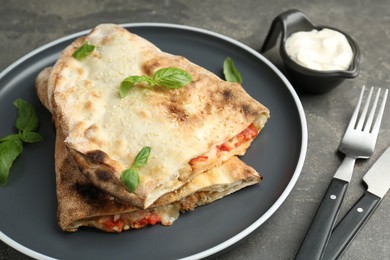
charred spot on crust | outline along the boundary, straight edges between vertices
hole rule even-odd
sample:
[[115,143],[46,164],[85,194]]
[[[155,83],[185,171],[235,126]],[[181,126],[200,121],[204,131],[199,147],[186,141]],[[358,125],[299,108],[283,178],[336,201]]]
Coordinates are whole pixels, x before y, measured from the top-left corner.
[[176,117],[178,121],[185,121],[188,117],[188,116],[184,109],[174,104],[171,104],[167,106],[168,110],[170,113],[170,114],[174,115],[175,119]]
[[85,102],[83,108],[85,109],[83,110],[90,111],[93,109],[93,103],[90,101],[86,101],[88,102]]
[[254,110],[253,109],[250,105],[246,104],[241,104],[241,112],[243,112],[245,116],[256,116],[258,113]]
[[116,200],[112,199],[112,197],[98,188],[92,184],[84,183],[76,183],[70,187],[78,194],[78,196],[84,201],[90,205],[87,208],[87,214],[94,214],[96,213],[95,209],[100,209],[103,211],[108,211],[114,208],[119,209],[128,207],[121,203]]
[[111,179],[111,173],[107,171],[101,170],[97,170],[96,173],[97,178],[102,181],[109,181],[107,180]]
[[235,91],[232,89],[221,87],[220,87],[215,91],[211,91],[208,93],[208,97],[206,99],[212,106],[213,107],[219,110],[226,108],[226,106],[229,106],[236,110],[237,104],[237,100],[235,100]]
[[204,107],[204,111],[208,114],[210,114],[212,110],[212,105],[210,103],[206,103]]
[[222,93],[223,97],[225,101],[230,101],[228,100],[232,99],[233,95],[233,92],[229,89],[224,89]]
[[142,67],[142,69],[146,75],[150,75],[154,74],[155,70],[160,67],[161,67],[161,63],[157,59],[153,59],[148,62],[145,63]]
[[98,150],[94,150],[86,153],[86,156],[89,161],[93,163],[100,164],[104,163],[104,161],[107,156],[103,151]]
[[249,115],[251,110],[249,105],[245,104],[242,104],[241,107],[241,109],[245,116]]
[[93,185],[91,184],[83,184],[77,183],[73,185],[73,187],[77,193],[86,200],[90,202],[96,201],[97,203],[104,195],[104,193]]

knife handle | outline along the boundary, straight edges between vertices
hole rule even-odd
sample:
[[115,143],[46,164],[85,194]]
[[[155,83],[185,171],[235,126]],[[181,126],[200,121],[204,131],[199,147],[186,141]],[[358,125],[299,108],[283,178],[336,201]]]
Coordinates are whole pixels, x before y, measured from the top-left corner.
[[349,211],[335,228],[332,233],[326,249],[325,249],[323,257],[324,260],[337,259],[339,258],[352,240],[356,235],[363,225],[368,219],[377,206],[379,205],[381,198],[367,191],[362,195],[362,196]]
[[295,259],[298,260],[305,260],[309,259],[313,260],[317,259],[321,259],[322,254],[328,241],[336,219],[339,209],[348,186],[348,182],[339,179],[333,178],[329,185],[315,216],[308,230]]

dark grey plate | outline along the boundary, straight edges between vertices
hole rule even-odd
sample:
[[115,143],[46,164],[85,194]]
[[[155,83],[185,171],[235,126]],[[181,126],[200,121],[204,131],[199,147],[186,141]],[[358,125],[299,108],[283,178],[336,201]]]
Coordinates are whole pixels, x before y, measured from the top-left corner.
[[36,106],[41,122],[39,131],[46,139],[38,144],[26,145],[23,153],[15,162],[11,170],[8,185],[0,188],[0,239],[24,253],[36,258],[85,259],[174,259],[187,257],[194,258],[205,257],[216,253],[236,243],[258,227],[273,214],[289,194],[298,178],[305,158],[307,143],[307,129],[303,108],[294,90],[285,78],[274,66],[258,53],[246,46],[234,40],[212,32],[190,27],[167,24],[147,24],[126,24],[125,27],[151,41],[165,51],[184,56],[222,77],[222,63],[226,56],[231,56],[244,79],[243,85],[251,95],[269,108],[271,112],[271,118],[264,129],[243,158],[245,162],[257,169],[264,177],[263,183],[238,192],[214,203],[183,215],[170,227],[157,226],[116,234],[109,234],[86,228],[70,234],[61,232],[56,221],[56,206],[54,160],[54,139],[55,135],[50,115],[40,103],[35,93],[34,81],[37,74],[41,69],[54,63],[63,48],[86,31],[69,36],[48,44],[28,54],[17,61],[0,74],[0,137],[15,131],[13,127],[16,116],[16,110],[11,103],[18,98],[24,98]]

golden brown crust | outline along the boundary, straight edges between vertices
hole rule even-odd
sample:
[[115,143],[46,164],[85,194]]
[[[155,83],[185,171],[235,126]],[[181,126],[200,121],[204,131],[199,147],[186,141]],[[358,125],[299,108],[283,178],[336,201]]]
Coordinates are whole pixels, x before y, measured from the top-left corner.
[[[50,75],[48,93],[53,115],[64,131],[66,143],[74,155],[83,173],[97,186],[128,203],[146,208],[162,195],[180,187],[198,174],[219,164],[235,155],[243,155],[252,140],[237,149],[233,149],[230,155],[211,159],[205,163],[189,166],[190,160],[211,151],[224,142],[232,138],[254,122],[262,119],[260,125],[265,123],[269,115],[269,110],[249,96],[240,84],[225,81],[203,68],[192,63],[183,57],[162,52],[156,46],[116,25],[105,24],[97,27],[87,36],[78,39],[64,50]],[[118,93],[119,82],[130,75],[152,75],[156,70],[166,67],[176,67],[184,69],[192,75],[193,80],[188,86],[175,90],[158,87],[151,89],[136,85],[128,97],[120,99]],[[129,193],[120,180],[121,173],[131,165],[136,155],[144,146],[152,146],[152,155],[147,165],[140,170],[141,184],[134,193]],[[78,61],[71,57],[72,53],[87,40],[98,47],[93,54],[82,61]],[[89,155],[96,152],[105,154],[102,161],[94,162]]]
[[[50,104],[50,111],[54,117],[57,110],[57,107],[55,102],[53,102],[54,97],[54,88],[59,80],[63,80],[60,76],[60,72],[66,65],[66,61],[61,59],[58,59],[53,67],[50,67],[50,74],[48,79],[47,92],[47,103]],[[81,46],[84,41],[85,41],[85,37],[81,37],[77,39],[70,45],[63,50],[60,56],[68,56],[72,54],[77,48],[77,46]]]
[[[64,142],[65,137],[59,124],[55,121],[56,129],[55,163],[58,209],[57,214],[58,222],[62,230],[72,232],[76,231],[81,226],[87,226],[97,228],[109,232],[121,232],[122,228],[116,228],[108,227],[104,224],[106,220],[114,220],[118,218],[126,220],[123,229],[143,227],[145,223],[141,220],[157,214],[163,225],[171,225],[176,218],[179,211],[192,210],[196,207],[210,203],[242,188],[258,183],[261,178],[255,170],[241,162],[238,158],[233,157],[224,164],[209,171],[199,175],[180,189],[167,194],[158,200],[151,209],[142,210],[131,205],[122,203],[112,196],[98,188],[80,172],[81,165],[74,159],[71,151]],[[38,76],[36,83],[37,94],[42,103],[50,110],[47,92],[47,79],[50,69],[45,69]],[[103,152],[94,151],[87,158],[95,164],[104,164],[106,156]]]
[[58,222],[62,230],[67,231],[76,231],[75,227],[73,227],[73,223],[83,219],[87,219],[95,216],[108,215],[113,215],[137,210],[137,208],[129,205],[122,204],[113,197],[103,192],[95,186],[80,173],[78,172],[77,165],[63,141],[64,139],[61,129],[57,128],[56,135],[55,160],[56,164],[56,180],[58,207],[57,218],[58,216]]
[[52,67],[46,67],[48,68],[44,68],[38,75],[35,82],[35,88],[38,96],[42,104],[50,111],[52,110],[47,96],[48,94],[48,83],[50,74],[52,70]]
[[84,155],[78,152],[73,149],[71,149],[74,159],[81,173],[91,181],[98,188],[103,190],[109,194],[112,194],[116,196],[116,198],[124,202],[131,200],[132,202],[131,204],[137,207],[142,208],[143,204],[139,197],[133,193],[125,192],[121,192],[119,193],[116,191],[117,187],[123,186],[119,179],[115,177],[115,172],[107,161],[107,156],[104,152],[100,151],[92,151]]

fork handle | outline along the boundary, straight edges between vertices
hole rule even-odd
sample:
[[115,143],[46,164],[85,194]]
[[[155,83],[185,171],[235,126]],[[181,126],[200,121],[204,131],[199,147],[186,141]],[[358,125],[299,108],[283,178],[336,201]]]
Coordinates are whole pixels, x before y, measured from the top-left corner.
[[330,183],[314,218],[308,230],[297,254],[295,258],[297,260],[302,260],[313,259],[311,260],[321,259],[324,250],[329,239],[340,207],[349,183],[346,181],[335,178],[333,178]]

